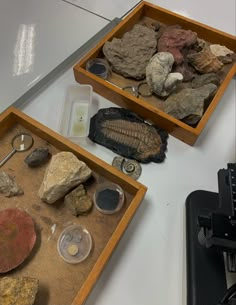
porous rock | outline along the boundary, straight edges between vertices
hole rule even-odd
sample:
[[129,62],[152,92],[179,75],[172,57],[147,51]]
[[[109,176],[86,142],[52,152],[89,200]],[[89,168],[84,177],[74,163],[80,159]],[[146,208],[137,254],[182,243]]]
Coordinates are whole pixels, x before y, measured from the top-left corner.
[[219,86],[220,82],[220,80],[219,76],[215,73],[208,73],[200,75],[195,76],[195,77],[192,81],[192,88],[197,88],[207,84],[212,83],[216,85],[217,86]]
[[171,52],[174,57],[174,59],[176,64],[180,64],[184,61],[184,57],[182,53],[182,49],[191,47],[192,45],[196,43],[197,39],[197,33],[190,31],[192,30],[187,30],[176,28],[167,27],[167,28],[161,36],[158,41],[158,52]]
[[43,180],[38,193],[39,197],[44,201],[51,204],[64,196],[69,190],[83,182],[84,182],[91,176],[92,172],[90,168],[82,161],[79,160],[73,153],[69,152],[61,152],[53,156],[47,169],[46,170]]
[[84,187],[81,183],[79,186],[65,196],[64,202],[66,207],[70,210],[72,214],[76,216],[79,215],[87,214],[92,207],[93,203],[90,197],[88,196]]
[[[198,122],[202,116],[204,109],[204,102],[214,93],[217,88],[217,86],[213,84],[208,84],[198,88],[194,89],[190,88],[183,89],[177,93],[175,93],[168,97],[164,103],[163,107],[165,112],[174,117],[181,120],[184,119],[186,123],[190,124],[194,124]],[[191,115],[190,122],[186,118]]]
[[138,24],[136,24],[131,31],[125,33],[121,39],[115,38],[111,41],[106,42],[103,47],[103,52],[106,58],[111,65],[112,70],[125,77],[129,77],[137,79],[143,79],[145,76],[145,72],[146,66],[148,62],[152,56],[156,51],[157,42],[156,37],[155,31],[145,26]]
[[18,278],[8,277],[2,277],[4,278],[0,278],[0,304],[3,305],[33,305],[35,301],[36,295],[38,291],[39,282],[38,279],[25,277]]
[[146,68],[146,80],[151,92],[155,93],[159,96],[167,96],[175,89],[177,84],[183,80],[182,74],[178,73],[170,73],[174,62],[174,58],[172,54],[168,52],[159,52],[152,57],[149,62]]
[[5,172],[1,170],[0,175],[0,193],[1,193],[6,197],[10,197],[24,194],[24,192],[22,188],[18,185],[12,177]]
[[37,148],[25,158],[24,162],[30,167],[37,167],[47,162],[49,159],[51,155],[49,152],[49,149],[44,147],[39,147]]

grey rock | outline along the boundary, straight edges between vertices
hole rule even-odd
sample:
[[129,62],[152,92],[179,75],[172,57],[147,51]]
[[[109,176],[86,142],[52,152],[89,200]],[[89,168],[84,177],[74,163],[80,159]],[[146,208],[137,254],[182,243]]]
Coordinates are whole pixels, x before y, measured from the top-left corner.
[[1,171],[3,172],[0,172],[0,193],[1,193],[6,197],[10,197],[24,194],[24,192],[22,188],[14,181],[13,177],[12,177],[5,172]]
[[37,167],[47,162],[49,159],[51,155],[48,148],[40,147],[38,148],[37,148],[30,154],[25,158],[24,162],[30,167]]
[[145,26],[138,24],[136,24],[131,31],[125,33],[121,39],[115,38],[111,41],[106,42],[103,47],[103,52],[106,58],[111,65],[112,70],[124,76],[125,77],[129,77],[137,79],[143,79],[145,76],[146,65],[152,56],[156,51],[157,43],[155,31]]
[[65,196],[64,203],[66,207],[70,210],[72,214],[76,216],[81,215],[87,214],[91,209],[93,205],[93,203],[90,197],[88,196],[84,187],[81,183],[79,186],[75,188],[75,189]]
[[177,93],[173,94],[166,99],[163,106],[165,112],[170,115],[176,118],[181,120],[186,118],[191,115],[190,120],[186,119],[185,122],[189,124],[193,124],[197,123],[203,115],[204,107],[204,102],[217,90],[217,86],[213,84],[208,84],[199,88],[193,89],[191,88],[183,89]]
[[176,87],[177,84],[183,80],[182,74],[178,73],[170,73],[174,62],[174,58],[172,54],[168,52],[159,52],[152,57],[149,62],[146,68],[146,81],[150,88],[151,92],[155,93],[156,95],[164,97],[169,95]]
[[206,73],[206,74],[195,76],[195,77],[192,81],[192,88],[197,88],[210,83],[215,84],[217,86],[219,86],[220,82],[220,80],[219,76],[215,73]]
[[38,193],[39,197],[44,201],[50,204],[54,203],[59,199],[65,196],[68,191],[81,183],[86,181],[90,177],[92,173],[91,169],[82,161],[79,160],[73,153],[69,152],[61,152],[53,156],[47,169],[46,170],[43,180]]

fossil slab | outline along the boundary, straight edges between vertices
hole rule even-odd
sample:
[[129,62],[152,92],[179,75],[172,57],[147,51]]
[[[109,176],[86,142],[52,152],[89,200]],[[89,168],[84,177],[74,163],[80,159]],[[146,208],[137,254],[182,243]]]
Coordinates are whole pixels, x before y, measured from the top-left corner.
[[50,204],[54,203],[59,199],[66,195],[68,191],[81,183],[85,182],[91,175],[92,173],[91,169],[82,161],[77,158],[73,153],[69,152],[61,152],[52,156],[50,163],[46,171],[41,185],[38,194],[41,199],[46,202]]
[[145,76],[145,72],[146,66],[148,62],[152,56],[156,51],[157,43],[155,31],[145,26],[138,24],[136,24],[131,31],[125,33],[121,39],[117,38],[113,38],[112,41],[106,41],[103,47],[103,52],[106,58],[111,65],[112,70],[124,76],[125,77],[129,77],[137,79],[143,79]]
[[24,192],[22,188],[18,185],[12,177],[5,172],[1,170],[0,175],[0,193],[1,193],[6,197],[10,197],[24,194]]
[[81,183],[80,185],[68,194],[65,197],[64,202],[66,207],[70,210],[72,214],[76,216],[81,215],[87,214],[91,209],[93,205],[93,203],[90,197],[88,196],[84,187]]
[[[177,93],[171,95],[167,99],[163,104],[164,111],[170,115],[180,120],[184,119],[187,124],[195,124],[199,121],[203,114],[204,108],[204,102],[217,90],[217,86],[213,84],[208,84],[201,87],[194,89],[191,88],[183,89]],[[189,116],[189,121],[188,119]]]
[[17,267],[28,257],[32,250],[36,241],[36,235],[32,218],[25,212],[20,210],[16,208],[11,208],[0,211],[0,273],[5,273]]
[[155,93],[156,95],[164,97],[169,95],[183,79],[182,74],[178,73],[171,73],[173,62],[174,64],[174,58],[172,54],[168,52],[159,52],[152,57],[149,62],[146,68],[146,80],[151,92]]
[[112,165],[124,173],[136,180],[140,177],[142,170],[140,163],[135,160],[126,159],[122,157],[118,156],[113,159]]
[[33,305],[38,291],[39,282],[38,279],[25,277],[17,278],[8,277],[4,277],[0,279],[0,304],[3,305]]
[[44,147],[38,147],[25,158],[24,162],[30,167],[37,167],[47,162],[51,156],[50,152],[49,154],[49,149]]
[[134,113],[126,109],[122,108],[111,107],[111,108],[100,109],[91,119],[90,124],[89,138],[93,141],[102,145],[110,149],[116,153],[130,159],[134,159],[141,162],[146,163],[153,161],[154,162],[162,162],[165,158],[165,152],[167,145],[167,138],[168,136],[166,132],[155,126],[147,124],[144,120]]
[[182,53],[183,48],[188,48],[195,44],[197,40],[197,33],[193,32],[190,30],[186,30],[178,28],[171,27],[167,27],[166,29],[161,36],[158,41],[158,52],[171,52],[174,57],[175,62],[177,65],[182,63],[184,61],[184,57]]
[[192,81],[192,88],[197,88],[210,83],[215,84],[217,86],[221,85],[220,84],[220,80],[219,76],[215,73],[207,73],[205,74],[199,75],[195,76],[195,77]]
[[216,72],[222,68],[223,67],[223,63],[212,53],[209,47],[205,47],[203,50],[197,53],[187,55],[187,58],[190,64],[199,72],[203,74],[206,73]]

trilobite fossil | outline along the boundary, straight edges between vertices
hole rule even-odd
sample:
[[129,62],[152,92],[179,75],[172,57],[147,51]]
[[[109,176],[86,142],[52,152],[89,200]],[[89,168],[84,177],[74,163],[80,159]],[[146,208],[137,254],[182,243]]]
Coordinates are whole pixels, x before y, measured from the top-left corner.
[[91,118],[90,125],[89,138],[93,141],[106,147],[118,154],[131,159],[134,159],[143,163],[154,162],[162,162],[165,158],[165,152],[167,145],[167,138],[168,136],[166,132],[155,126],[148,124],[144,120],[134,113],[123,108],[110,107],[112,108],[101,109]]

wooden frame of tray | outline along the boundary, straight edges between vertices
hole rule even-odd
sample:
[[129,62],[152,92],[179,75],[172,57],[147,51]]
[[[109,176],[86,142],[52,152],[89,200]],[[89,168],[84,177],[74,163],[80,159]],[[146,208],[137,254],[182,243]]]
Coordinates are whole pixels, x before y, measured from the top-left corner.
[[224,45],[236,53],[236,37],[208,26],[146,2],[142,1],[135,9],[108,34],[102,39],[98,45],[85,55],[83,59],[74,66],[74,75],[77,82],[85,84],[91,84],[95,92],[103,96],[112,102],[122,107],[127,108],[135,112],[145,119],[150,121],[155,124],[164,129],[172,135],[188,144],[193,145],[202,131],[220,100],[230,81],[236,73],[236,64],[232,64],[228,70],[225,77],[222,82],[210,104],[196,127],[192,127],[179,120],[176,119],[160,110],[152,104],[147,102],[144,98],[137,98],[121,89],[125,84],[129,84],[133,81],[123,78],[123,86],[117,86],[92,74],[86,70],[86,62],[91,59],[102,56],[102,48],[105,42],[110,40],[114,37],[120,38],[124,33],[128,31],[143,18],[149,18],[165,24],[173,25],[177,24],[182,26],[184,29],[188,29],[197,33],[199,37],[209,42]]
[[[70,141],[16,109],[12,107],[0,114],[0,134],[1,160],[11,149],[11,138],[18,132],[24,131],[32,134],[34,141],[34,145],[30,151],[17,153],[0,168],[15,178],[16,182],[21,185],[25,193],[21,196],[7,198],[0,194],[1,210],[11,207],[17,207],[26,211],[34,219],[37,236],[37,242],[29,258],[20,266],[8,274],[0,274],[0,281],[2,276],[23,276],[39,278],[39,289],[34,305],[66,305],[80,305],[84,303],[121,238],[128,226],[146,193],[147,188],[144,186]],[[98,183],[109,181],[120,185],[124,191],[126,200],[123,208],[114,215],[104,215],[93,207],[92,212],[85,216],[74,217],[63,205],[63,201],[55,206],[43,203],[37,195],[47,164],[35,169],[30,168],[24,163],[24,159],[32,150],[43,145],[47,145],[52,154],[62,151],[70,151],[87,164],[93,171],[93,181],[86,186],[88,194],[92,195]],[[93,248],[88,258],[82,263],[75,265],[68,264],[59,257],[56,248],[58,237],[62,230],[70,223],[78,223],[84,225],[92,235],[93,243]]]

